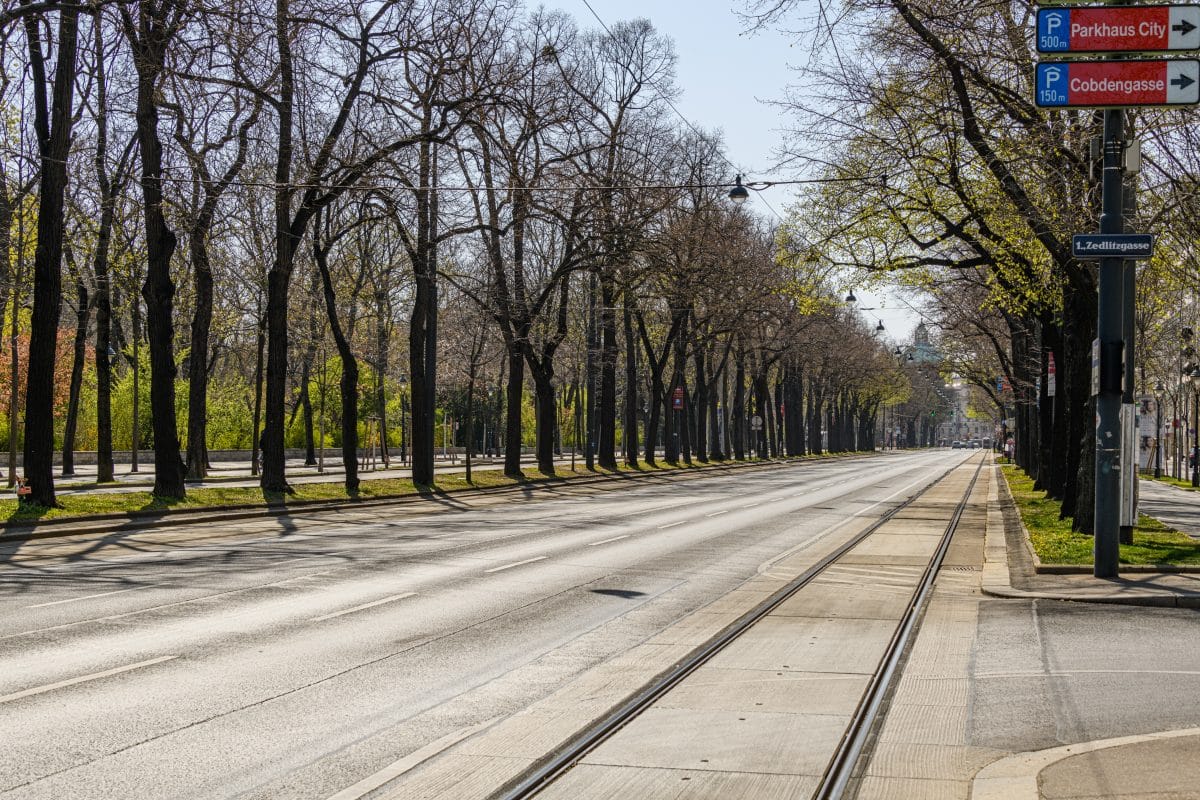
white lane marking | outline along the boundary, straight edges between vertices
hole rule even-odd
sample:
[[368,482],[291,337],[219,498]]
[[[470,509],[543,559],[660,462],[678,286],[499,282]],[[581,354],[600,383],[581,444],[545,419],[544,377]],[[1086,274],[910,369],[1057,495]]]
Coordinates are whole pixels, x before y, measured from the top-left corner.
[[78,677],[9,694],[0,696],[0,704],[89,681],[100,679],[175,659],[180,656],[169,655]]
[[118,590],[85,596],[38,604],[26,606],[25,609],[32,609],[52,606],[109,596],[134,591],[151,588],[155,588],[162,585],[148,585]]
[[416,592],[409,592],[391,596],[375,601],[367,603],[351,608],[313,618],[309,621],[313,622],[322,621],[363,610],[406,598],[414,596]]
[[789,498],[784,497],[780,497],[775,499],[769,502],[775,503],[782,502],[788,499]]
[[713,517],[725,514],[730,512],[727,510],[723,510],[710,513],[705,516],[707,517]]
[[[871,504],[857,512],[829,526],[809,539],[760,564],[757,570],[759,574],[766,574],[776,564],[788,557],[810,547],[856,519],[865,515],[873,509],[902,494],[912,488],[928,481],[925,475],[910,483],[884,498]],[[772,577],[781,577],[777,575]]]
[[495,573],[527,564],[547,559],[549,556],[541,556],[533,558],[509,564],[502,566],[484,570],[485,573]]
[[755,508],[760,507],[761,503],[752,503],[743,506],[740,508],[745,509]]
[[688,520],[682,520],[677,522],[671,523],[666,525],[658,526],[657,530],[662,530],[678,526],[684,524]]
[[328,800],[358,800],[392,780],[406,773],[436,755],[497,722],[502,717],[496,717],[472,726],[453,732],[430,743],[349,787],[329,797]]
[[627,534],[596,542],[591,543],[586,546],[592,547],[614,542],[621,540],[626,539],[631,536]]

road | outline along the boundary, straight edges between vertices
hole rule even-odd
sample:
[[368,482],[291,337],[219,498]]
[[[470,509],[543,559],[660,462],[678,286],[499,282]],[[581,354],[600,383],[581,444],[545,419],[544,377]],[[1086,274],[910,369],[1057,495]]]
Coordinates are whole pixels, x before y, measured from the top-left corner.
[[0,798],[357,798],[414,759],[487,722],[519,711],[598,663],[614,659],[682,617],[752,579],[775,559],[834,534],[853,517],[873,518],[971,454],[931,451],[726,472],[686,480],[652,479],[613,490],[568,486],[513,495],[453,498],[359,511],[299,513],[268,521],[9,545],[0,578]]

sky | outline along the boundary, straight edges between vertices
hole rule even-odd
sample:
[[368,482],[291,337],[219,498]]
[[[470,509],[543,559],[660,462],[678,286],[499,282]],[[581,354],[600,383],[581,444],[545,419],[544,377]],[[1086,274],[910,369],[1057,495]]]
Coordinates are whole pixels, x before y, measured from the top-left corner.
[[[793,66],[807,55],[803,48],[791,46],[789,38],[771,31],[748,34],[735,12],[745,6],[738,0],[589,0],[544,0],[547,8],[558,8],[571,15],[582,28],[598,28],[597,15],[607,26],[619,20],[646,17],[656,29],[674,40],[677,57],[676,82],[682,93],[674,105],[694,126],[706,130],[722,130],[728,158],[748,181],[783,180],[805,176],[798,165],[775,169],[790,121],[786,110],[771,103],[785,98],[787,86],[795,80]],[[855,286],[859,304],[872,327],[881,319],[885,327],[885,337],[898,343],[907,343],[919,318],[904,305],[903,299],[892,293],[874,294]],[[779,222],[795,199],[789,187],[773,187],[752,194],[749,204],[755,211]]]

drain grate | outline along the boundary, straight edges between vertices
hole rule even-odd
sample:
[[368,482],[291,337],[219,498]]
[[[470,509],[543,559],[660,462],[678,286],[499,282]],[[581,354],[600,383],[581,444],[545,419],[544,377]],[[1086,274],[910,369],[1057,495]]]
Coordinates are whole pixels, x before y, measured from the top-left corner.
[[940,571],[947,572],[945,571],[954,572],[977,572],[981,570],[981,567],[975,566],[943,566]]

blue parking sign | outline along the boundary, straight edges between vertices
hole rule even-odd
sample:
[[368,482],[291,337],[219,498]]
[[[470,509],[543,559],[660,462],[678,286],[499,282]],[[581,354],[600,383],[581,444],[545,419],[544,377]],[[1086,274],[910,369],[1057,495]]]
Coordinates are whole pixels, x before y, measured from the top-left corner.
[[1036,72],[1037,94],[1037,105],[1041,107],[1054,106],[1064,106],[1068,104],[1069,97],[1068,92],[1070,71],[1067,64],[1051,62],[1038,64]]
[[1039,9],[1038,16],[1038,52],[1064,52],[1070,50],[1070,9]]

